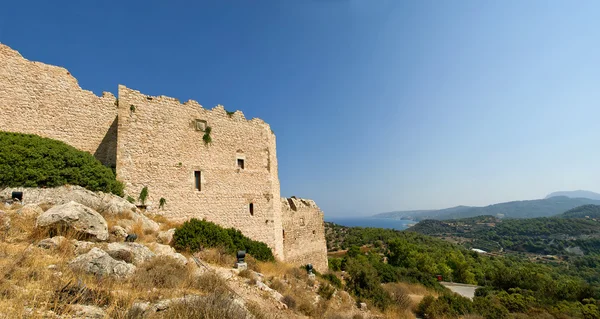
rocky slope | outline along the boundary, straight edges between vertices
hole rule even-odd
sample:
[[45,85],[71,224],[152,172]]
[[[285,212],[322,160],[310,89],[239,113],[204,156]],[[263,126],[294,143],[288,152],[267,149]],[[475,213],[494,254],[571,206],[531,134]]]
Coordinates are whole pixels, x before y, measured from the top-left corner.
[[[0,205],[0,310],[0,318],[213,318],[364,318],[382,315],[363,309],[357,309],[356,302],[346,292],[336,289],[320,278],[310,279],[305,271],[282,263],[259,263],[248,257],[249,270],[241,271],[233,268],[234,258],[217,250],[206,250],[194,255],[177,253],[170,245],[176,225],[159,216],[147,216],[125,200],[117,196],[89,191],[79,187],[66,186],[52,189],[18,189],[24,192],[23,202],[14,202],[9,199],[12,189],[0,190],[0,198],[4,197],[4,203]],[[138,237],[134,242],[125,240],[132,233]]]

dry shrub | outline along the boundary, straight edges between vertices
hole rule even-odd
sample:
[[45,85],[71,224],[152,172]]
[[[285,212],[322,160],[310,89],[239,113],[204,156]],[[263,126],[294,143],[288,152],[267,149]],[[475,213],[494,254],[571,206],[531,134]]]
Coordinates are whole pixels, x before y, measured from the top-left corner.
[[122,250],[116,250],[114,251],[110,251],[109,254],[113,259],[124,261],[128,263],[133,263],[135,257],[133,252],[132,251]]
[[226,252],[225,248],[212,248],[210,249],[206,249],[196,253],[197,257],[209,263],[218,265],[226,267],[231,267],[235,264],[236,260],[235,256]]
[[159,214],[154,214],[150,215],[147,215],[149,218],[158,223],[159,223],[161,231],[166,230],[167,230],[181,226],[181,223],[175,222],[170,220],[164,216]]
[[249,279],[249,284],[254,285],[256,284],[257,280],[256,276],[253,271],[249,270],[250,269],[246,269],[239,272],[238,276]]
[[406,288],[400,285],[393,283],[390,284],[384,285],[384,289],[389,293],[393,301],[394,305],[402,309],[408,309],[412,308],[413,304],[408,292]]
[[231,295],[219,293],[212,293],[196,300],[188,302],[184,302],[176,304],[164,311],[156,313],[154,316],[150,316],[150,318],[174,318],[178,319],[189,318],[218,319],[247,319],[248,313],[241,306],[236,303]]
[[257,303],[253,301],[247,301],[246,304],[246,308],[250,314],[254,316],[254,318],[259,319],[274,319],[279,318],[277,315],[272,313],[273,312],[263,310],[258,303]]
[[227,283],[224,279],[214,272],[210,271],[207,271],[194,279],[191,284],[193,288],[209,293],[216,293],[223,294],[229,292]]
[[296,299],[293,296],[289,295],[285,295],[282,300],[282,301],[288,308],[289,309],[295,310],[297,305]]
[[286,290],[286,286],[283,282],[278,279],[272,279],[270,282],[269,287],[283,294]]
[[292,267],[288,269],[284,277],[286,278],[290,278],[289,277],[301,280],[306,280],[308,279],[308,275],[307,271],[302,269],[298,267]]
[[55,291],[54,297],[51,303],[51,309],[59,314],[65,311],[65,307],[71,304],[86,304],[98,306],[107,306],[111,301],[111,296],[109,287],[97,288],[89,288],[80,282],[71,281]]
[[266,276],[283,278],[288,271],[288,270],[293,267],[288,264],[280,262],[265,262],[257,261],[257,269],[255,271],[262,273]]
[[326,300],[330,300],[333,296],[336,290],[333,286],[328,283],[323,283],[319,286],[318,293],[319,295]]
[[172,258],[165,256],[158,256],[138,266],[131,280],[134,287],[139,288],[175,288],[181,285],[188,277],[188,268]]

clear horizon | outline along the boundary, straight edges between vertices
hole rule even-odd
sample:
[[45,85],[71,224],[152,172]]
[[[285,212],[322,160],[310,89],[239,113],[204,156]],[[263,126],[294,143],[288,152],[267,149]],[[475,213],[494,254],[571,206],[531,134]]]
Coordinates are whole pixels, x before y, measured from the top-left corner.
[[460,205],[482,206],[509,201],[539,199],[555,191],[586,190],[600,193],[600,157],[598,119],[600,115],[600,81],[599,2],[511,1],[420,2],[339,0],[295,2],[264,1],[259,4],[210,2],[186,5],[153,1],[104,2],[30,1],[0,3],[0,42],[12,47],[28,59],[66,67],[79,81],[81,87],[99,94],[103,91],[115,92],[119,83],[148,94],[195,100],[208,109],[220,103],[230,110],[241,110],[249,118],[260,117],[270,124],[277,137],[279,173],[282,195],[313,198],[327,216],[362,216],[391,211],[446,208]]

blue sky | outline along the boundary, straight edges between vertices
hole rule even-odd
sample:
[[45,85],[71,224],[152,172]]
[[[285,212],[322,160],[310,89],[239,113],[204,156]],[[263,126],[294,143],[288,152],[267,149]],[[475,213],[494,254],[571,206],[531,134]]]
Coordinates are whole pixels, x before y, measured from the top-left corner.
[[403,1],[393,0],[219,1],[19,1],[0,3],[0,41],[20,51],[28,59],[64,66],[78,79],[81,86],[94,92],[115,91],[119,82],[148,94],[196,100],[206,107],[222,104],[228,109],[240,109],[249,117],[259,117],[270,123],[278,139],[279,174],[283,196],[313,197],[328,216],[363,215],[392,210],[441,208],[458,205],[482,205],[511,200],[541,198],[551,191],[585,189],[600,192],[600,1]]

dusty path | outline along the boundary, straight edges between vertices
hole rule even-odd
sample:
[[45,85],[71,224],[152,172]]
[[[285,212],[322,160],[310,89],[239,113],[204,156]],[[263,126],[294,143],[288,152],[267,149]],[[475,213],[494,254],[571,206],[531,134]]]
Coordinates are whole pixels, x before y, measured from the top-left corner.
[[452,291],[470,299],[473,299],[475,295],[475,290],[481,286],[456,283],[444,282],[439,282],[443,285]]

